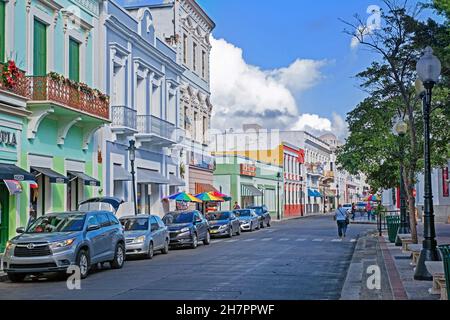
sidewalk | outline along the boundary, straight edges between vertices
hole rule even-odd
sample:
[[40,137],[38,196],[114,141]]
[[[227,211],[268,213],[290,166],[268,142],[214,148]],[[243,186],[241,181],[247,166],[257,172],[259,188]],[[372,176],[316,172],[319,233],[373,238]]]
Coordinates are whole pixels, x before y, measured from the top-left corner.
[[[362,236],[358,239],[341,294],[341,300],[439,300],[440,295],[431,295],[428,291],[432,285],[432,281],[418,281],[414,280],[414,268],[409,264],[412,262],[410,253],[403,253],[401,247],[397,247],[388,240],[387,234],[384,233],[380,238],[377,231],[373,230]],[[450,224],[436,224],[437,240],[439,244],[450,243]],[[367,280],[374,273],[368,268],[371,266],[378,266],[380,271],[380,278],[381,290],[376,289],[372,290],[368,288]],[[418,234],[422,235],[422,227],[420,224]],[[422,239],[418,241],[421,243]]]

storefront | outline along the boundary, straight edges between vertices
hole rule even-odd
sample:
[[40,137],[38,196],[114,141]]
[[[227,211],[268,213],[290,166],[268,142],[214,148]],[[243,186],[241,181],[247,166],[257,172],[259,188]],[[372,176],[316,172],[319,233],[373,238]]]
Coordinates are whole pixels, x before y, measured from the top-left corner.
[[278,209],[282,210],[282,202],[283,198],[282,181],[277,176],[281,175],[282,169],[281,167],[247,159],[242,157],[232,156],[223,156],[216,158],[216,169],[214,173],[214,187],[221,192],[232,196],[232,201],[228,203],[222,204],[222,210],[231,209],[236,201],[242,209],[243,208],[254,205],[266,205],[273,218],[277,218]]

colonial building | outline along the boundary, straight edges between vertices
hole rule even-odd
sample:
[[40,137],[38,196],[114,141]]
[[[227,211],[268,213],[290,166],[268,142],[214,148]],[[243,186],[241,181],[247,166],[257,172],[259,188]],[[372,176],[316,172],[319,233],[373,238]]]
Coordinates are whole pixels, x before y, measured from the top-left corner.
[[130,140],[135,140],[137,147],[135,164],[138,213],[162,214],[171,208],[163,208],[162,198],[176,191],[185,184],[180,177],[180,170],[177,155],[173,150],[182,137],[180,130],[183,121],[180,115],[180,86],[181,76],[186,69],[177,63],[176,50],[156,34],[153,14],[147,7],[129,8],[125,10],[113,1],[105,1],[102,13],[104,20],[105,31],[101,39],[105,49],[105,60],[104,85],[111,98],[111,125],[103,129],[101,139],[105,142],[102,153],[104,162],[103,169],[105,180],[105,194],[125,199],[124,213],[134,212],[128,147]]
[[181,78],[181,93],[179,97],[180,105],[179,114],[181,127],[185,130],[185,138],[178,148],[181,160],[181,175],[187,182],[187,190],[194,194],[206,191],[213,191],[213,177],[214,163],[208,149],[208,132],[210,125],[212,106],[210,100],[210,74],[209,61],[211,46],[209,39],[211,33],[216,25],[195,0],[164,0],[162,4],[148,5],[153,15],[156,34],[175,50],[177,62],[186,69]]
[[1,207],[2,214],[1,235],[2,240],[15,235],[14,228],[26,225],[30,215],[37,216],[50,212],[76,209],[78,202],[99,193],[102,187],[101,182],[102,167],[97,152],[99,147],[93,136],[96,131],[109,121],[109,97],[100,91],[101,56],[102,44],[99,40],[100,20],[100,1],[70,1],[66,0],[38,1],[0,1],[0,53],[1,62],[14,60],[22,71],[15,72],[9,63],[12,81],[3,80],[0,85],[1,97],[1,112],[0,130],[6,132],[2,139],[0,155],[2,164]]

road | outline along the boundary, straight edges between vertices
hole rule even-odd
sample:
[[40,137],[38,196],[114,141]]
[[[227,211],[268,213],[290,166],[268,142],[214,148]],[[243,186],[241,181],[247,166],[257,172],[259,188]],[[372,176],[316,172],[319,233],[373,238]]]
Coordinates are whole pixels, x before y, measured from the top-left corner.
[[373,227],[361,225],[352,225],[345,240],[341,242],[337,241],[335,223],[330,216],[321,216],[273,223],[272,227],[228,239],[214,240],[210,246],[199,246],[196,250],[188,249],[173,250],[167,255],[158,254],[151,260],[134,259],[126,262],[122,270],[111,270],[107,267],[92,274],[81,282],[81,290],[68,290],[65,281],[59,281],[53,277],[29,280],[22,283],[0,282],[0,299],[153,299],[164,300],[168,299],[183,300],[284,300],[339,299],[342,288],[358,234]]

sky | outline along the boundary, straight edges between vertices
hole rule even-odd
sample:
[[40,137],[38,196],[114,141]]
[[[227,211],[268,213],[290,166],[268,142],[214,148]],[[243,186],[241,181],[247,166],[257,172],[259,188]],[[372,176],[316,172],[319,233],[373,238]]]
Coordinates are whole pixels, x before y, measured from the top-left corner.
[[[363,50],[353,42],[351,37],[343,32],[346,26],[339,19],[354,22],[353,15],[358,14],[365,20],[374,22],[376,17],[368,8],[374,5],[382,6],[380,0],[347,0],[343,1],[329,0],[287,0],[279,1],[257,0],[196,0],[217,24],[212,36],[211,69],[211,100],[214,106],[212,125],[220,129],[239,128],[242,123],[257,122],[265,127],[274,128],[304,129],[316,133],[331,131],[343,139],[349,134],[345,121],[346,114],[365,98],[365,93],[358,87],[359,83],[355,75],[366,68],[375,57],[372,53]],[[151,3],[159,0],[120,0],[136,3]]]

